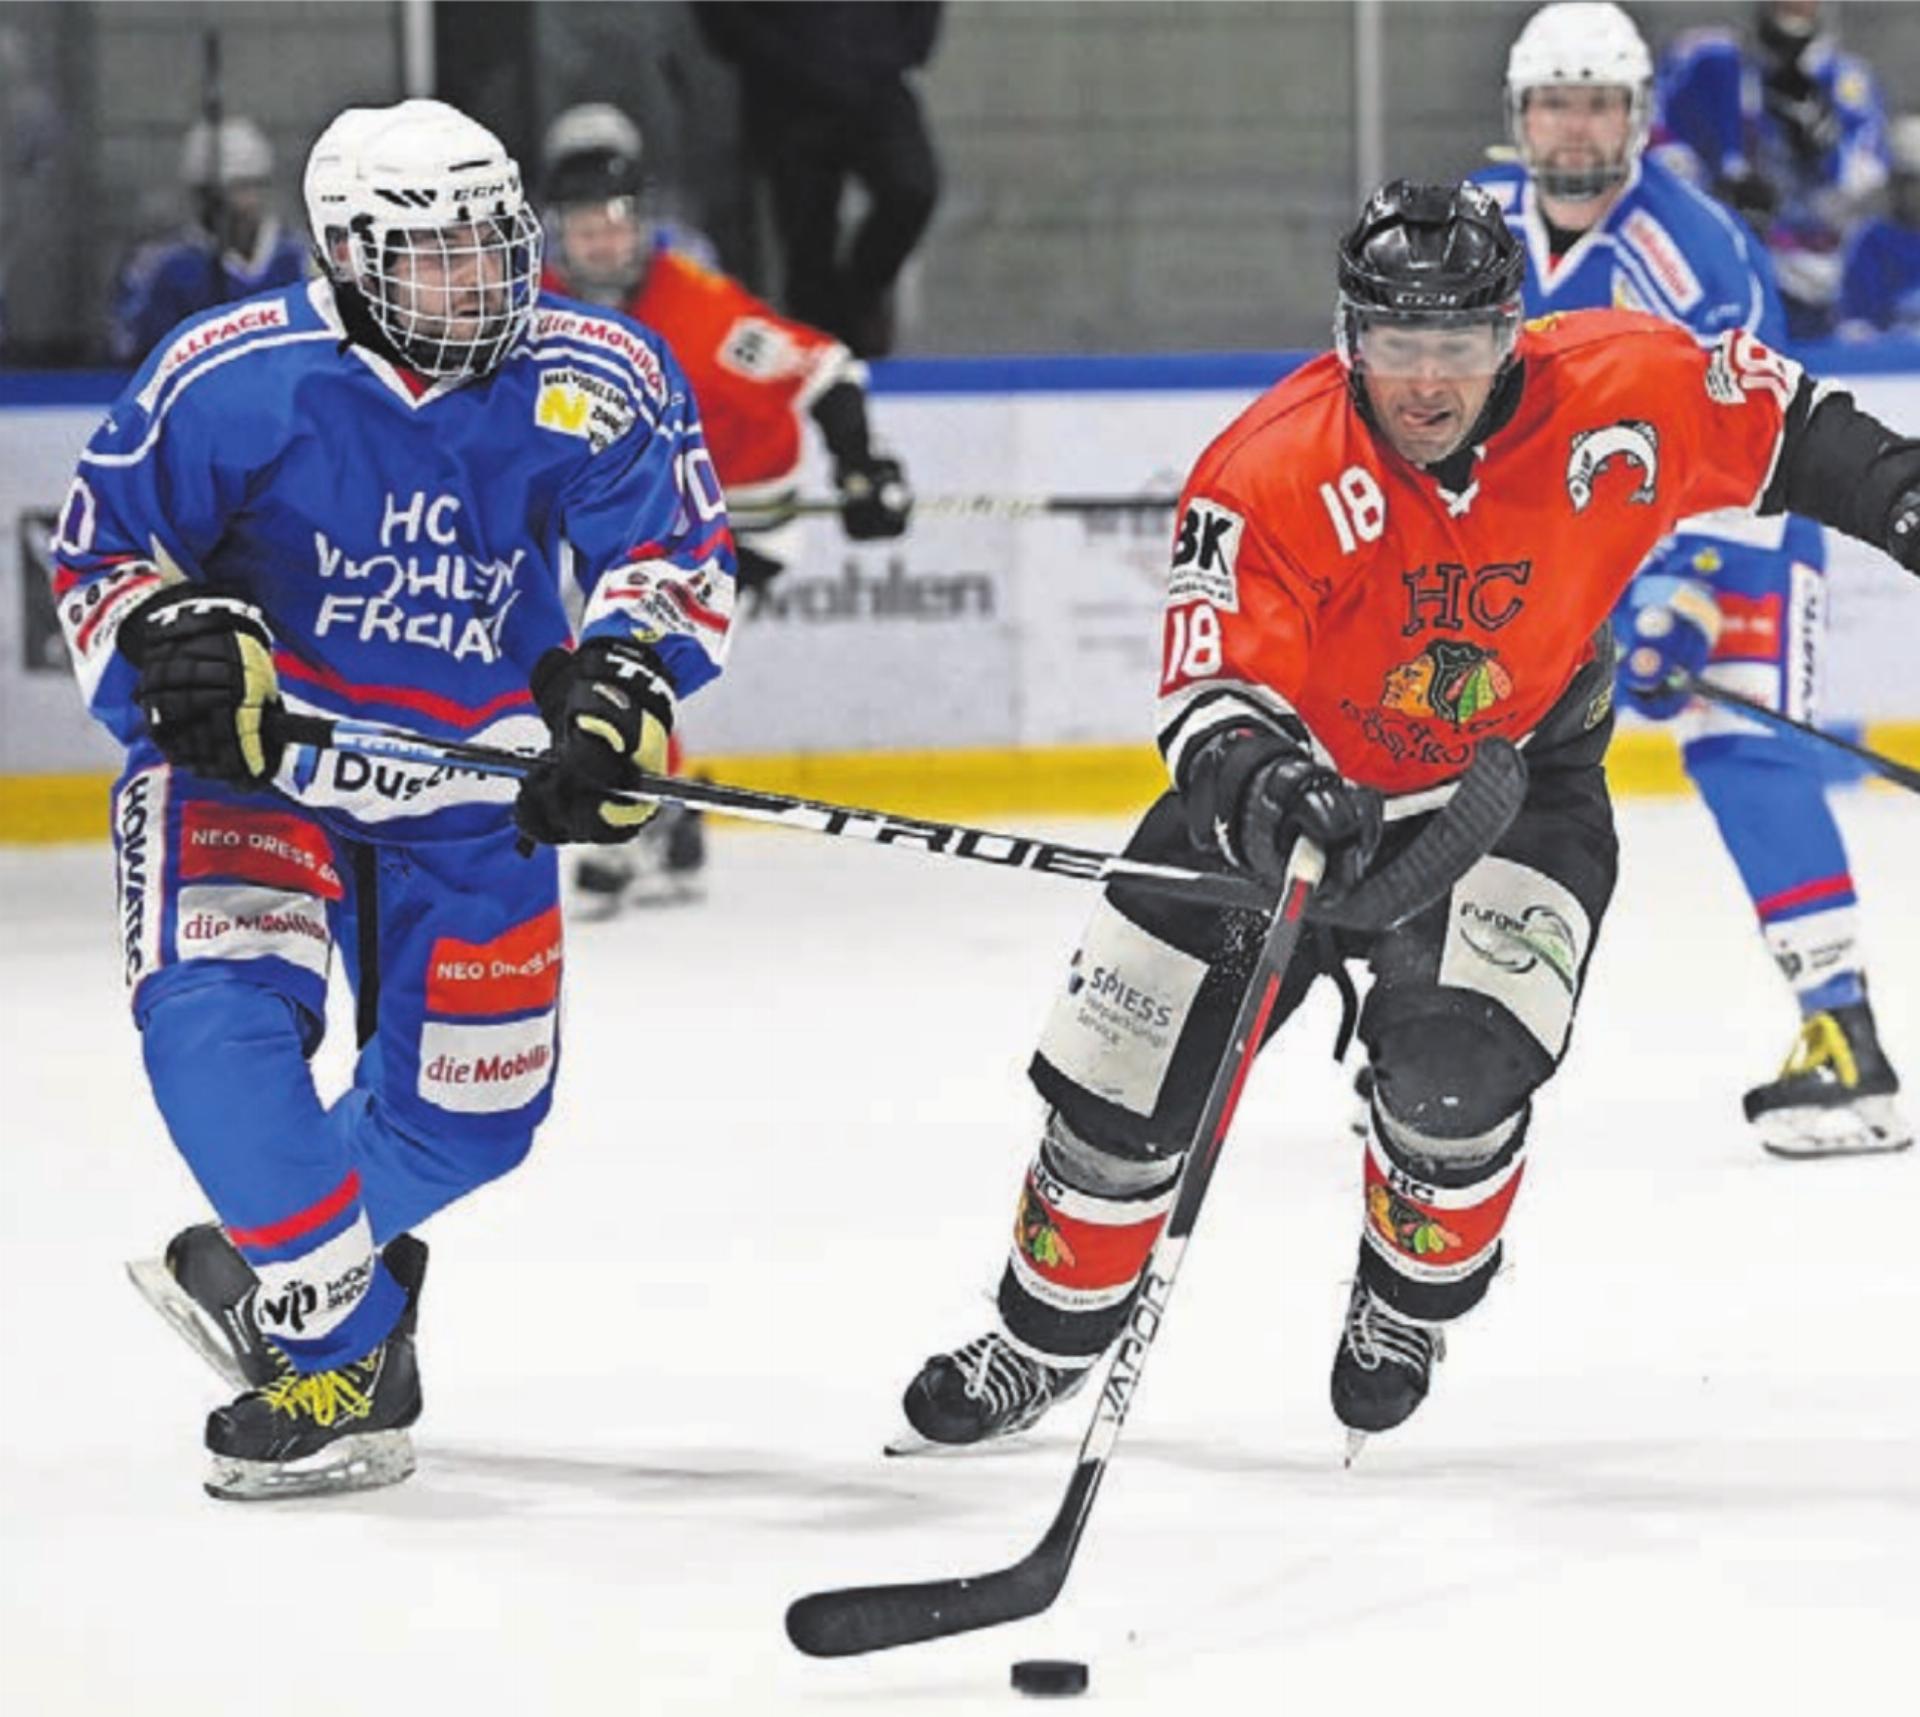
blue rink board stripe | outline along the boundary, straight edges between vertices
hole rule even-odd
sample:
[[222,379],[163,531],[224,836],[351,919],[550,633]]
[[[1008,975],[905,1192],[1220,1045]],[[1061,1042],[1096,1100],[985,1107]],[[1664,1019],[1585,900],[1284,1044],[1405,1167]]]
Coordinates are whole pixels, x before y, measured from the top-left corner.
[[[1249,392],[1268,387],[1315,354],[1303,351],[989,356],[915,356],[873,362],[872,390],[877,396],[1223,390]],[[0,371],[0,408],[104,406],[118,396],[126,377],[114,371]],[[1797,348],[1795,354],[1818,376],[1920,374],[1920,339],[1890,337],[1870,342],[1826,341]]]

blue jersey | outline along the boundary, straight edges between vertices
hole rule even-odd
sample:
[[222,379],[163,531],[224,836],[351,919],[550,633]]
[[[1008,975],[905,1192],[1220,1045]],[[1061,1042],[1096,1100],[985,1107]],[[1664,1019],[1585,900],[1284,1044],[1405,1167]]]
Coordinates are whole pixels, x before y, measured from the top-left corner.
[[1920,230],[1883,217],[1866,223],[1854,236],[1846,254],[1840,308],[1842,331],[1851,334],[1879,331],[1920,334]]
[[282,229],[276,220],[267,226],[252,258],[242,259],[230,252],[215,257],[211,238],[197,230],[140,247],[127,262],[115,282],[108,324],[108,349],[114,362],[131,366],[143,360],[159,340],[190,315],[266,290],[296,284],[306,272],[307,248],[299,237]]
[[[571,635],[563,589],[574,586],[582,636],[639,637],[653,646],[678,694],[691,693],[720,671],[733,607],[734,557],[725,511],[689,389],[662,340],[626,317],[542,293],[527,331],[500,367],[481,380],[426,382],[345,338],[327,281],[246,299],[181,326],[153,352],[89,443],[62,512],[54,548],[57,607],[90,709],[140,758],[152,750],[115,635],[128,610],[178,578],[229,587],[259,604],[273,628],[280,685],[288,707],[395,722],[433,736],[539,748],[547,738],[527,685],[537,657]],[[289,762],[274,785],[349,836],[396,841],[466,837],[504,825],[513,784],[456,771],[399,768],[331,755],[317,778],[295,779]]]
[[1738,327],[1775,346],[1784,339],[1784,316],[1765,251],[1743,223],[1660,162],[1642,157],[1608,214],[1557,260],[1552,257],[1534,183],[1520,166],[1492,166],[1474,176],[1500,203],[1527,256],[1524,302],[1528,315],[1606,307],[1640,310],[1689,327],[1704,343]]
[[1654,91],[1654,137],[1662,158],[1706,188],[1755,174],[1773,189],[1779,202],[1767,234],[1784,289],[1795,303],[1795,336],[1824,333],[1839,292],[1841,246],[1859,214],[1862,201],[1885,185],[1890,168],[1884,102],[1866,63],[1819,39],[1807,49],[1800,63],[1834,122],[1834,142],[1817,156],[1805,151],[1766,104],[1760,67],[1725,30],[1703,29],[1685,32],[1661,59]]
[[[1556,261],[1552,256],[1535,186],[1522,167],[1494,166],[1474,175],[1500,203],[1527,256],[1523,296],[1528,315],[1607,307],[1637,310],[1686,326],[1705,344],[1734,328],[1746,329],[1771,346],[1785,339],[1785,319],[1764,249],[1739,220],[1660,162],[1642,157],[1607,214]],[[1710,521],[1689,522],[1688,533],[1734,539],[1768,551],[1779,548],[1786,528],[1782,520],[1715,514]]]

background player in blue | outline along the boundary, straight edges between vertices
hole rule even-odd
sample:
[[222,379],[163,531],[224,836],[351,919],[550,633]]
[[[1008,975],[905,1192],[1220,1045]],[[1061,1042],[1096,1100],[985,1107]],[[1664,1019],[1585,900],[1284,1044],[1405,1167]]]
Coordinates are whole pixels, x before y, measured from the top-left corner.
[[[223,1226],[190,1228],[135,1279],[243,1394],[207,1422],[215,1494],[241,1498],[390,1483],[412,1469],[406,1429],[421,1407],[412,1336],[426,1249],[405,1230],[523,1159],[549,1106],[557,1059],[562,948],[554,842],[629,839],[651,810],[607,797],[639,768],[662,768],[676,701],[720,671],[733,601],[732,540],[688,389],[659,339],[626,318],[539,293],[540,233],[514,164],[491,133],[437,101],[342,113],[315,144],[304,187],[323,277],[186,323],[161,343],[89,443],[65,506],[56,547],[59,608],[90,708],[129,748],[113,807],[124,964],[155,1100]],[[524,785],[324,754],[317,772],[276,749],[271,715],[276,705],[403,722],[429,734],[553,749]],[[323,1109],[309,1073],[333,953],[354,985],[361,1043],[352,1089]],[[576,648],[561,603],[566,578],[585,600]]]
[[1654,152],[1665,163],[1741,211],[1766,238],[1783,296],[1789,334],[1798,340],[1832,332],[1841,289],[1843,247],[1888,176],[1884,105],[1867,63],[1841,51],[1821,26],[1821,7],[1812,0],[1764,0],[1755,6],[1752,47],[1724,29],[1686,31],[1662,57],[1655,89]]
[[[1810,753],[1771,731],[1657,688],[1679,666],[1805,720],[1812,714],[1824,616],[1823,539],[1815,522],[1718,514],[1692,521],[1643,567],[1620,614],[1624,686],[1641,711],[1659,720],[1684,715],[1683,754],[1752,898],[1768,947],[1792,987],[1803,1022],[1781,1076],[1746,1093],[1745,1111],[1767,1149],[1789,1156],[1903,1149],[1913,1136],[1893,1101],[1899,1084],[1877,1041],[1856,934],[1856,895],[1845,850]],[[1604,306],[1641,310],[1684,324],[1706,341],[1739,327],[1776,341],[1781,313],[1763,253],[1738,220],[1644,153],[1652,61],[1635,25],[1616,5],[1579,1],[1546,6],[1532,17],[1511,49],[1506,86],[1509,124],[1520,162],[1481,173],[1526,249],[1525,305],[1531,314]]]
[[1882,331],[1920,336],[1920,114],[1908,114],[1889,125],[1889,145],[1892,169],[1886,213],[1869,220],[1856,230],[1848,246],[1842,284],[1840,334],[1862,338]]
[[307,271],[308,249],[300,237],[286,229],[272,203],[273,152],[265,135],[253,120],[235,115],[214,128],[202,119],[188,131],[182,147],[179,181],[193,201],[193,219],[187,226],[136,249],[116,279],[108,318],[107,345],[113,362],[129,365],[140,363],[158,340],[189,315],[253,293],[298,282]]

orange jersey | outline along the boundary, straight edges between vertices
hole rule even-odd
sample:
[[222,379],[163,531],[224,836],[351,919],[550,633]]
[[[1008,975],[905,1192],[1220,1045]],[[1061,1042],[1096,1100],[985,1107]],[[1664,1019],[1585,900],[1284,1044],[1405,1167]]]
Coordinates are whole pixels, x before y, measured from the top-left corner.
[[1637,313],[1585,310],[1528,324],[1519,341],[1525,381],[1515,414],[1481,446],[1467,489],[1454,495],[1375,435],[1352,403],[1343,366],[1331,353],[1307,364],[1256,401],[1202,455],[1183,493],[1168,593],[1159,734],[1176,781],[1186,748],[1227,719],[1304,724],[1319,753],[1346,777],[1393,794],[1417,793],[1453,778],[1489,733],[1520,741],[1536,727],[1592,654],[1594,637],[1651,548],[1685,516],[1756,503],[1772,475],[1800,367],[1738,330],[1705,349],[1684,328]]
[[732,505],[753,504],[758,489],[790,485],[803,450],[800,413],[837,380],[860,379],[863,371],[833,336],[783,317],[730,277],[706,268],[673,250],[654,251],[644,279],[620,308],[664,336],[692,386],[711,457]]

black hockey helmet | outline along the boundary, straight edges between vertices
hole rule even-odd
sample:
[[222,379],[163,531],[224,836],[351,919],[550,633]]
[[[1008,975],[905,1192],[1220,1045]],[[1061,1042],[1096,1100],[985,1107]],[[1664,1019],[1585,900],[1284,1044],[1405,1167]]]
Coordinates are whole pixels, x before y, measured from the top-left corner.
[[1520,321],[1525,256],[1494,199],[1473,183],[1421,183],[1397,179],[1375,191],[1339,245],[1336,346],[1356,385],[1363,366],[1367,331],[1378,326],[1445,331],[1491,327],[1496,371],[1509,364]]
[[626,115],[607,103],[589,103],[567,109],[552,123],[542,144],[541,200],[548,208],[639,198],[648,187],[640,131]]

